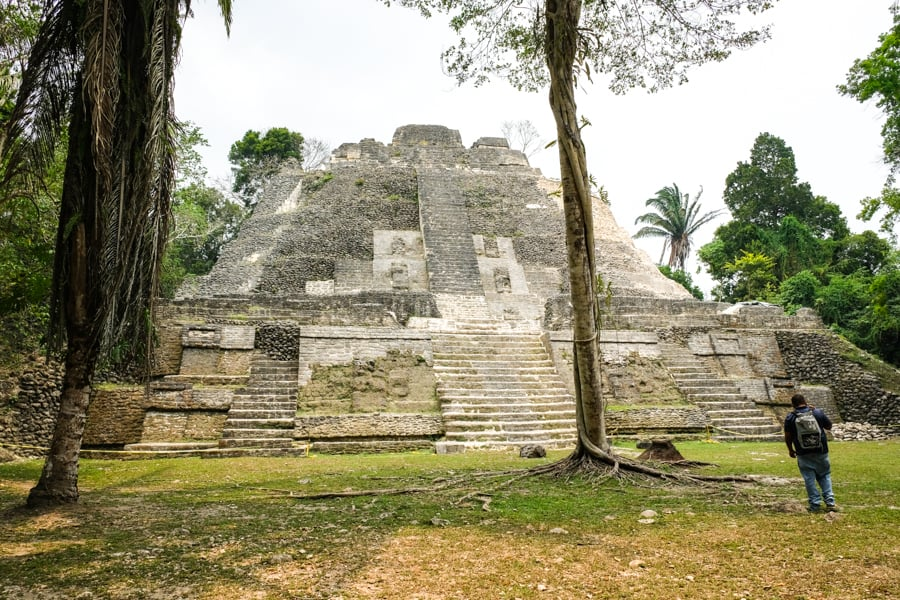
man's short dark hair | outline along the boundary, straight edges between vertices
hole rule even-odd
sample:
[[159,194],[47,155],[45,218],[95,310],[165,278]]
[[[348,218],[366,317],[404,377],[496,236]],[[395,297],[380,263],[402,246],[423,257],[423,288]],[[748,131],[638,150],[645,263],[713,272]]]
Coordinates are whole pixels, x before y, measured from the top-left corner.
[[793,407],[796,408],[807,405],[805,397],[801,394],[797,393],[792,396],[791,401]]

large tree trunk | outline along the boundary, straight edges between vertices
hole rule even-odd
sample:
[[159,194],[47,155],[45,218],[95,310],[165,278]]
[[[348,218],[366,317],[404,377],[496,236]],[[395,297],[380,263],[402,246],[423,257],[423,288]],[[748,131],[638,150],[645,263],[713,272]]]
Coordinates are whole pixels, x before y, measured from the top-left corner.
[[574,95],[574,64],[577,46],[577,30],[582,4],[581,0],[546,0],[546,53],[550,77],[550,103],[556,122],[564,209],[566,225],[568,263],[573,311],[573,347],[577,417],[579,437],[576,454],[608,454],[609,444],[606,435],[601,389],[599,338],[599,319],[591,197],[584,145],[581,138]]
[[70,340],[66,351],[65,370],[59,411],[49,453],[44,465],[41,476],[35,487],[31,489],[27,501],[29,507],[38,507],[77,502],[79,497],[78,484],[79,456],[90,398],[91,367],[86,350],[85,340]]
[[55,300],[60,305],[55,310],[65,334],[65,369],[59,411],[50,449],[39,481],[29,494],[27,503],[30,507],[78,502],[78,461],[90,398],[92,377],[99,353],[98,332],[100,320],[100,285],[97,258],[101,234],[98,230],[96,173],[91,154],[91,134],[90,109],[83,100],[79,81],[70,122],[68,154],[61,203],[54,268]]
[[65,367],[59,411],[49,453],[37,485],[30,491],[27,501],[28,506],[34,507],[77,502],[79,496],[78,487],[78,468],[79,456],[91,393],[91,381],[96,360],[96,344],[91,341],[87,308],[90,304],[87,293],[88,277],[85,226],[81,222],[67,236],[70,249],[68,276],[70,296],[66,300],[67,328],[67,341]]

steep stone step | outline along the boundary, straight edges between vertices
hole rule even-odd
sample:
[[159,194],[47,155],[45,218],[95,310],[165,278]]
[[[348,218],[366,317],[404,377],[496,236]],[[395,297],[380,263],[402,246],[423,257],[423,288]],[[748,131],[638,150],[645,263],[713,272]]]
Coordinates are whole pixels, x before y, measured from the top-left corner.
[[[534,345],[533,332],[518,332],[503,330],[492,332],[489,330],[474,330],[472,331],[460,330],[457,332],[445,332],[441,335],[444,345],[478,345],[485,342],[489,342],[493,345],[502,344],[508,344],[513,345],[517,344],[530,347]],[[458,328],[460,323],[456,323]]]
[[686,348],[670,343],[660,343],[663,361],[674,379],[677,386],[687,399],[703,409],[710,427],[714,430],[713,437],[720,440],[761,439],[772,441],[780,438],[780,425],[762,411],[739,390],[730,379],[723,378],[709,369]]
[[[747,419],[747,420],[759,417],[760,411],[754,408],[754,409],[719,410],[705,410],[705,412],[711,421],[741,419]],[[766,418],[770,424],[772,419]]]
[[574,444],[577,431],[573,427],[565,430],[549,431],[543,429],[530,431],[501,432],[477,431],[446,432],[445,440],[452,442],[460,441],[471,447],[489,446],[499,442],[512,446],[520,446],[525,443],[536,444],[552,447],[568,446]]
[[425,249],[430,288],[433,292],[465,295],[470,294],[483,294],[483,288],[472,236],[465,199],[461,192],[461,186],[451,169],[421,168],[418,173],[420,221]]
[[542,364],[510,365],[504,361],[491,362],[487,365],[471,361],[458,361],[459,364],[451,366],[443,364],[433,369],[437,373],[472,375],[488,375],[493,376],[514,373],[557,376],[557,372],[550,361],[541,361]]
[[530,393],[520,390],[507,390],[473,389],[471,390],[454,390],[447,392],[438,389],[439,395],[445,403],[464,402],[470,404],[484,404],[501,403],[505,400],[522,404],[532,404],[538,401],[545,401],[568,402],[573,400],[567,392],[560,390],[556,393],[534,390]]
[[[449,419],[448,423],[467,423],[471,421],[479,421],[492,418],[509,422],[524,421],[533,422],[537,421],[544,422],[563,422],[570,426],[575,417],[575,411],[571,408],[553,410],[554,405],[546,405],[540,413],[532,411],[503,410],[503,407],[494,406],[489,410],[464,409],[460,407],[455,407],[442,412],[445,419]],[[538,409],[537,405],[531,408]]]
[[284,428],[243,427],[245,428],[233,428],[223,431],[223,435],[222,440],[237,439],[241,440],[252,439],[293,439],[293,435],[286,435],[292,433],[292,427],[288,431]]
[[262,437],[223,437],[219,442],[219,448],[263,449],[283,448],[288,449],[293,447],[293,438],[275,437],[270,438]]
[[219,448],[267,448],[292,448],[299,366],[296,362],[277,361],[258,354],[252,358],[249,379],[245,388],[236,391],[219,442]]
[[507,420],[501,418],[503,414],[495,413],[488,418],[475,420],[469,419],[446,421],[444,425],[448,431],[457,431],[461,430],[472,431],[532,431],[536,429],[562,429],[569,430],[574,428],[572,419],[524,419],[520,418]]
[[[484,320],[476,323],[457,321],[455,331],[436,331],[433,336],[434,366],[438,381],[437,389],[441,404],[445,427],[444,447],[457,445],[468,448],[505,447],[530,443],[539,443],[553,448],[571,446],[576,439],[574,401],[561,381],[538,332],[512,332],[496,325],[492,330]],[[470,330],[463,330],[460,325],[472,326]],[[446,304],[451,305],[450,299],[444,298]]]
[[736,410],[745,409],[758,410],[755,404],[747,399],[742,394],[738,400],[731,400],[695,402],[700,407],[707,411],[712,410]]
[[687,394],[697,393],[698,394],[728,390],[736,390],[734,383],[728,380],[714,379],[693,379],[681,382],[676,377],[676,382],[681,390]]
[[739,392],[732,393],[718,393],[696,394],[686,394],[686,398],[692,402],[698,405],[704,406],[710,403],[737,402],[748,403],[755,408],[755,404],[749,402],[744,394]]
[[[490,390],[494,389],[512,391],[522,391],[526,392],[533,390],[539,392],[545,390],[548,386],[554,384],[543,379],[525,380],[517,378],[461,378],[448,381],[440,380],[438,383],[438,389],[452,393],[457,390],[465,390],[469,389],[480,390]],[[561,385],[556,383],[554,389],[562,389]]]
[[481,369],[486,371],[510,369],[518,371],[523,369],[542,368],[546,368],[556,373],[556,371],[552,361],[547,358],[539,358],[538,355],[534,355],[535,358],[522,358],[512,361],[506,359],[498,360],[475,360],[468,358],[461,358],[451,359],[440,357],[440,361],[434,365],[435,372],[449,372],[462,371],[472,369]]
[[231,432],[250,429],[261,430],[279,430],[290,429],[294,429],[294,415],[288,417],[280,416],[269,416],[262,418],[238,418],[230,419],[229,424],[230,428],[227,430]]
[[704,380],[708,379],[709,375],[708,373],[696,371],[684,372],[674,372],[670,367],[669,370],[670,374],[672,374],[674,379],[679,382],[683,381],[688,382],[694,380]]
[[267,406],[264,406],[258,409],[254,408],[236,408],[232,407],[229,412],[230,416],[236,421],[243,419],[291,419],[292,421],[296,413],[296,406],[286,409],[273,409]]
[[248,381],[248,375],[223,375],[217,374],[211,375],[189,374],[175,374],[166,376],[165,381],[171,383],[176,383],[191,384],[199,386],[232,386],[245,385]]

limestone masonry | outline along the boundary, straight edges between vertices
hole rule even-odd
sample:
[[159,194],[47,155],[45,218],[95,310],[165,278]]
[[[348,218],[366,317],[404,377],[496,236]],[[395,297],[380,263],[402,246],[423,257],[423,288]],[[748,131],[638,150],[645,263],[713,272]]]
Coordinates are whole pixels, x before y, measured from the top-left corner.
[[[428,449],[446,452],[540,444],[549,447],[571,447],[576,437],[571,365],[571,324],[563,217],[556,182],[547,180],[502,138],[482,138],[466,149],[457,131],[432,124],[399,127],[389,145],[370,139],[337,147],[327,171],[305,172],[288,167],[269,183],[253,213],[211,271],[159,307],[155,377],[148,389],[104,385],[94,393],[85,440],[86,447],[179,454],[346,452]],[[615,222],[607,204],[594,201],[599,272],[610,293],[601,340],[609,433],[614,436],[710,436],[722,439],[777,439],[790,396],[800,390],[838,419],[888,427],[900,421],[898,394],[840,354],[837,343],[811,310],[788,317],[778,306],[701,303],[663,275]],[[10,415],[5,437],[16,431],[39,432],[23,410]]]

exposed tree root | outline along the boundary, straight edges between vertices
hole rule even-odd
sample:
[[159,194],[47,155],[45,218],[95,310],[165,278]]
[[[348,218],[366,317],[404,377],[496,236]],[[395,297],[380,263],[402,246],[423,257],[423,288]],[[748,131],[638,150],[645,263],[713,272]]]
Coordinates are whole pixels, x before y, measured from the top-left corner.
[[[500,480],[489,487],[494,490],[506,487],[525,478],[544,475],[563,478],[574,477],[600,478],[607,479],[611,478],[638,484],[642,481],[655,480],[684,485],[703,485],[713,483],[757,483],[763,485],[778,483],[774,478],[750,475],[735,475],[713,476],[680,471],[670,472],[628,458],[605,452],[598,448],[582,443],[575,452],[558,461],[525,469],[474,473],[452,478],[442,478],[434,480],[431,485],[306,493],[289,490],[266,488],[251,488],[265,492],[272,497],[285,497],[300,500],[320,500],[325,499],[398,495],[442,492],[447,490],[467,492],[457,500],[457,504],[473,500],[481,502],[484,510],[488,510],[492,493],[473,489],[473,485],[492,480]],[[679,466],[695,466],[691,464]]]

